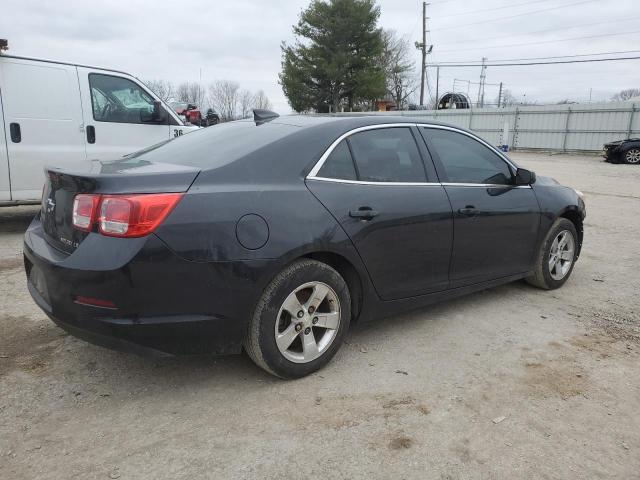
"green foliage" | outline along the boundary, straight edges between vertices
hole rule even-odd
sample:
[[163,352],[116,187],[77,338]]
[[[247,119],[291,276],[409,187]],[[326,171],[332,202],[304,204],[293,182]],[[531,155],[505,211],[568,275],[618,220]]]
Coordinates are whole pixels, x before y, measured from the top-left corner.
[[297,111],[314,110],[318,112],[338,111],[342,107],[350,111],[385,94],[385,73],[379,61],[383,51],[382,30],[377,26],[380,10],[373,0],[313,0],[309,7],[301,13],[298,24],[292,28],[297,38],[294,45],[282,44],[282,71],[279,77],[284,92],[292,108]]

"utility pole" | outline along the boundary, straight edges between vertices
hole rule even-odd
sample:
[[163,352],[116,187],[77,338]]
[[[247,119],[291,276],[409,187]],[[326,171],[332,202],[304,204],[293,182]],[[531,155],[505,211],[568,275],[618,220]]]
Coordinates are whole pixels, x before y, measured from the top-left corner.
[[422,42],[415,42],[416,48],[420,49],[422,54],[421,71],[420,103],[420,107],[424,105],[425,76],[426,76],[426,57],[428,53],[430,53],[434,46],[428,46],[426,42],[427,42],[427,23],[426,8],[428,4],[427,2],[423,2],[422,17]]
[[502,94],[503,86],[503,82],[500,82],[499,89],[498,103],[497,108],[500,108],[501,106]]
[[478,104],[479,108],[483,108],[484,104],[484,87],[486,79],[486,64],[487,58],[483,56],[482,60],[482,64],[480,76],[480,80],[478,94]]
[[435,98],[435,102],[436,100],[435,106],[435,110],[438,110],[439,106],[439,86],[440,66],[438,65],[436,69],[436,77]]

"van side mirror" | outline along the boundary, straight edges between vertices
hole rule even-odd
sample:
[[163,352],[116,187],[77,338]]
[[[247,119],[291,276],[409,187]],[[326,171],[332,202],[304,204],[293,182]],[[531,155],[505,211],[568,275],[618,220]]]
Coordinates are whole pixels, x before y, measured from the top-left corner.
[[530,185],[536,182],[536,176],[534,172],[522,168],[518,168],[516,173],[515,182],[516,185]]
[[159,100],[155,100],[153,104],[154,105],[153,112],[153,121],[159,123],[163,122],[167,119],[167,115],[165,111],[162,106],[161,102]]
[[146,108],[140,108],[140,121],[144,123],[164,123],[167,119],[167,115],[160,101],[156,100],[153,104],[153,109],[154,110],[150,111]]

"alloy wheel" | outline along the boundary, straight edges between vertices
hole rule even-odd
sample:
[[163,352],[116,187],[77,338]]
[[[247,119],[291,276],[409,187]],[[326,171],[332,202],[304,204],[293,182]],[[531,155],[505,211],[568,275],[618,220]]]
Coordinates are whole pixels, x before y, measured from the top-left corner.
[[567,230],[562,230],[555,238],[551,246],[548,262],[550,276],[557,281],[562,280],[570,270],[574,260],[575,242],[572,234]]
[[626,162],[630,164],[636,164],[640,163],[640,149],[635,148],[630,150],[626,153],[625,158]]
[[288,295],[279,310],[277,320],[275,324],[275,336],[277,347],[284,357],[295,363],[307,363],[316,359],[329,349],[335,338],[339,328],[341,315],[339,299],[335,291],[327,284],[320,282],[309,282],[300,286]]

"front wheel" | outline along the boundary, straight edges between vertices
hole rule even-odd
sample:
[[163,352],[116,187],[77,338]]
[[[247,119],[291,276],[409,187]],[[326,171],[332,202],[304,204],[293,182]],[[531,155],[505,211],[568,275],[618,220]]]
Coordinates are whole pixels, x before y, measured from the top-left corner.
[[577,253],[578,237],[575,225],[569,220],[565,218],[558,218],[551,227],[541,246],[537,257],[533,275],[525,279],[529,283],[542,289],[556,289],[562,286],[567,280],[572,272],[575,262]]
[[351,311],[351,299],[347,284],[338,272],[326,264],[314,260],[304,259],[293,263],[276,276],[265,290],[254,311],[244,343],[245,349],[256,365],[277,376],[289,379],[302,377],[318,370],[328,363],[340,347],[349,327]]
[[640,164],[640,148],[631,148],[624,153],[624,158],[626,163],[629,164],[633,164],[635,165]]

